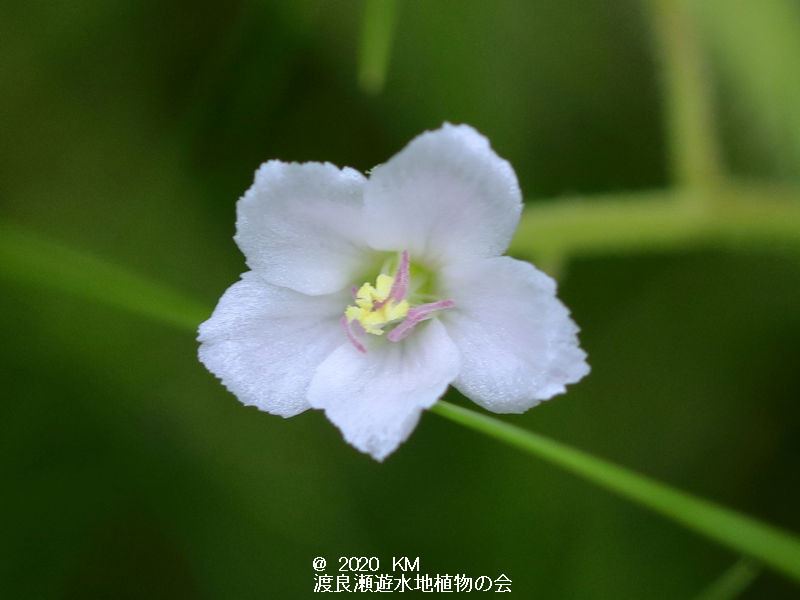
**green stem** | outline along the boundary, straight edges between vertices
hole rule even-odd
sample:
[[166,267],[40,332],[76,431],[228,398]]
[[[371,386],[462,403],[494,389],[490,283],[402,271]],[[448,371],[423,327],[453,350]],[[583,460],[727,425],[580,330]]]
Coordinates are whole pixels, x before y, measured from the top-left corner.
[[715,581],[695,598],[695,600],[732,600],[740,596],[746,588],[750,586],[760,573],[760,568],[749,560],[742,558],[727,570]]
[[[481,414],[440,401],[432,410],[454,421],[532,453],[685,525],[800,581],[800,541],[788,534],[734,511],[690,495],[560,443]],[[210,311],[174,291],[93,256],[42,239],[0,222],[0,276],[70,293],[136,313],[193,332]]]
[[646,192],[591,198],[562,198],[555,202],[533,204],[526,208],[511,247],[514,252],[529,253],[535,257],[566,256],[570,257],[615,254],[650,251],[683,250],[700,247],[785,247],[795,251],[800,250],[800,189],[769,186],[731,185],[717,188],[711,193],[712,203],[691,202],[691,195],[705,192],[691,190]]
[[0,222],[0,276],[16,281],[64,292],[129,311],[182,329],[195,330],[199,322],[207,318],[210,313],[206,308],[168,287],[163,286],[95,256],[39,237],[20,229]]
[[800,582],[800,540],[784,531],[727,508],[692,495],[566,445],[482,414],[440,400],[431,410],[457,423],[502,441],[552,463],[686,526],[738,552],[750,556]]
[[663,68],[663,88],[665,99],[666,122],[674,182],[679,186],[694,187],[710,187],[722,180],[721,151],[718,147],[709,74],[694,24],[683,0],[648,0],[651,11]]
[[362,28],[359,68],[359,84],[366,93],[377,94],[382,91],[385,83],[388,66],[397,10],[397,0],[366,0]]

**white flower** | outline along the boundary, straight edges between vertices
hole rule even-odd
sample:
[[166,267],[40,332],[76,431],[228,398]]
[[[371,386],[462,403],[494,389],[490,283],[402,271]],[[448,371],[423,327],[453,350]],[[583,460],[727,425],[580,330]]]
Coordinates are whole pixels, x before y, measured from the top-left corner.
[[555,282],[530,264],[503,256],[520,219],[521,195],[513,168],[491,150],[487,139],[470,127],[448,125],[416,137],[404,150],[372,171],[369,180],[351,168],[340,169],[330,164],[267,162],[257,171],[254,184],[239,201],[236,240],[251,270],[225,292],[210,319],[199,327],[199,358],[243,403],[288,418],[311,408],[322,409],[350,444],[381,461],[411,434],[423,409],[430,408],[451,384],[482,407],[498,413],[521,413],[581,379],[589,370],[576,338],[577,328],[555,295]]

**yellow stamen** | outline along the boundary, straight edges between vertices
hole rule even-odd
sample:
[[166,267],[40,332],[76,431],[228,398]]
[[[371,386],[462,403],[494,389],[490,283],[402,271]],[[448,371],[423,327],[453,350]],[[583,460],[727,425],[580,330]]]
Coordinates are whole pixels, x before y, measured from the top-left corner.
[[368,282],[363,284],[356,293],[355,304],[347,307],[345,314],[348,322],[358,321],[366,332],[375,335],[380,335],[384,333],[383,328],[386,324],[399,319],[405,318],[409,309],[408,301],[404,300],[398,303],[393,299],[387,300],[391,291],[395,278],[385,274],[379,274],[374,286]]

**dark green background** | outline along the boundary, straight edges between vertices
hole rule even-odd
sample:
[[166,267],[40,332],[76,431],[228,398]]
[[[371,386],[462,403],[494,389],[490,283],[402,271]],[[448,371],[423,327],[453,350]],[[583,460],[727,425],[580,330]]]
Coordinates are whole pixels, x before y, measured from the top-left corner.
[[[387,159],[416,134],[448,121],[475,125],[515,167],[527,199],[669,186],[659,73],[645,4],[633,1],[409,1],[401,4],[386,90],[373,98],[355,84],[362,2],[11,1],[0,8],[0,198],[3,220],[128,267],[198,298],[209,308],[246,267],[233,241],[235,204],[259,163],[269,158],[328,161],[365,170]],[[311,598],[313,557],[378,556],[388,568],[391,556],[419,556],[423,572],[511,577],[513,593],[532,598],[674,599],[691,597],[737,560],[732,553],[554,468],[432,415],[426,415],[412,438],[382,465],[351,449],[318,411],[285,420],[243,407],[197,362],[194,336],[45,288],[0,282],[0,478],[0,598]],[[798,256],[749,250],[608,257],[573,261],[561,278],[561,294],[580,326],[593,372],[566,395],[509,420],[795,531],[800,530],[798,402],[800,263]],[[800,171],[779,138],[783,86],[776,87],[774,115],[751,103],[721,57],[712,62],[728,159],[737,174],[785,179]],[[765,572],[742,598],[797,598],[798,589],[777,575]],[[769,49],[743,31],[736,44]],[[775,77],[792,77],[791,56]]]

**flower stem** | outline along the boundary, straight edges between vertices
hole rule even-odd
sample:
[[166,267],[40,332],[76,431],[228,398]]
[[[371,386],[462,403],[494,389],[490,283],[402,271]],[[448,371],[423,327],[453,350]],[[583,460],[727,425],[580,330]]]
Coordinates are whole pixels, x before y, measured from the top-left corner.
[[440,400],[431,410],[436,413],[457,423],[502,441],[543,459],[669,518],[738,552],[752,557],[800,582],[800,540],[789,533],[717,504],[697,497],[566,445],[485,415]]
[[760,572],[760,568],[747,559],[743,558],[735,563],[716,580],[696,597],[695,600],[733,600],[741,595],[742,592],[756,579]]
[[362,28],[358,77],[361,88],[366,92],[372,94],[379,94],[383,89],[387,73],[397,8],[397,0],[366,0]]
[[195,331],[198,323],[208,317],[210,310],[168,287],[154,282],[95,256],[37,236],[19,228],[0,222],[0,276],[15,281],[64,292],[135,313],[183,329]]
[[[674,183],[680,187],[709,187],[719,182],[723,176],[720,150],[717,140],[709,73],[691,15],[683,0],[648,0],[663,69],[663,86],[668,140]],[[694,200],[704,201],[701,196]]]
[[[565,445],[490,417],[440,401],[432,410],[449,419],[534,454],[634,501],[784,573],[800,582],[800,541],[792,535],[726,508],[701,499]],[[97,302],[126,310],[194,333],[199,323],[210,314],[210,310],[188,299],[180,293],[91,255],[44,239],[0,222],[0,276],[54,290],[71,293]],[[800,208],[768,208],[762,233],[778,230],[779,216],[784,215],[786,233],[797,223],[790,218],[800,218]],[[550,223],[554,230],[575,228],[572,219],[581,219],[580,215],[565,216],[561,224],[556,217]],[[592,237],[583,240],[592,251],[614,246],[612,236],[595,247]],[[750,224],[758,229],[757,219],[751,219]],[[573,239],[581,241],[581,234]]]
[[759,248],[800,250],[800,188],[763,185],[730,184],[716,188],[711,194],[710,203],[692,202],[691,195],[707,193],[688,189],[629,193],[587,198],[562,198],[553,202],[532,204],[525,209],[516,235],[511,246],[513,252],[528,253],[535,257],[565,256],[569,257],[624,254],[652,251],[684,250],[698,247]]

